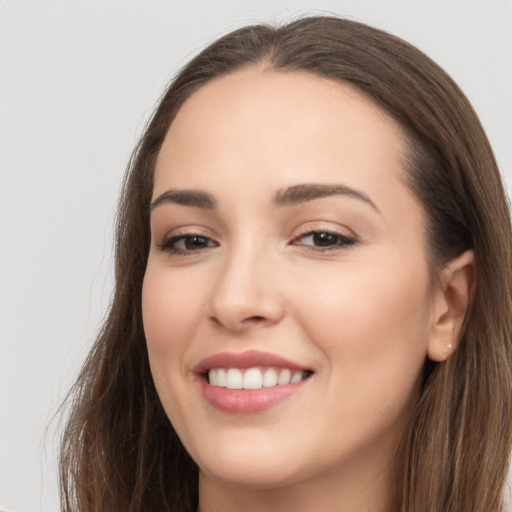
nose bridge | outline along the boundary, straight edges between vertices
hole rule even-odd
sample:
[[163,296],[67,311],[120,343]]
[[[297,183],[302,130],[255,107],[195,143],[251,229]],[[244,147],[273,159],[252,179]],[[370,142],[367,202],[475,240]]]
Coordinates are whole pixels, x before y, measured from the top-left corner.
[[236,238],[228,249],[226,248],[220,272],[216,279],[211,298],[211,316],[218,322],[232,329],[240,329],[256,325],[276,323],[281,317],[283,312],[283,306],[276,281],[272,277],[273,263],[269,248],[260,240],[247,234]]

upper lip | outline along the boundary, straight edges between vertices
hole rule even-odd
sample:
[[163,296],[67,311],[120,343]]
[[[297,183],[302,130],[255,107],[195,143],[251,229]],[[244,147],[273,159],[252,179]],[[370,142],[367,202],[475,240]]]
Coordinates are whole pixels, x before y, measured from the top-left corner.
[[270,353],[252,350],[241,353],[223,352],[212,355],[201,360],[197,365],[195,369],[197,373],[203,374],[212,368],[234,368],[245,369],[259,366],[287,368],[296,371],[305,371],[310,369],[283,357]]

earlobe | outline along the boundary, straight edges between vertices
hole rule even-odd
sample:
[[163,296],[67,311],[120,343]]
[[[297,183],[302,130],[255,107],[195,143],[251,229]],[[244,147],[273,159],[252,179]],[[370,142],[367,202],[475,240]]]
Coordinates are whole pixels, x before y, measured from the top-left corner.
[[477,268],[473,250],[468,250],[450,262],[443,270],[440,277],[440,287],[435,296],[434,313],[432,325],[432,331],[428,342],[427,353],[429,359],[439,362],[445,361],[455,350],[463,334],[464,323],[473,301],[477,283]]

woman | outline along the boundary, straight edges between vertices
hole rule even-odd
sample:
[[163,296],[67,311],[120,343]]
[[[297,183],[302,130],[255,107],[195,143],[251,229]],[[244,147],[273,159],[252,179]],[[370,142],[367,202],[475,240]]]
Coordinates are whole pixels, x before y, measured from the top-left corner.
[[511,227],[505,194],[490,146],[471,106],[451,79],[425,55],[396,37],[358,23],[330,17],[312,17],[280,27],[251,26],[229,34],[205,49],[180,72],[162,99],[135,152],[125,180],[117,226],[115,294],[109,315],[76,385],[72,412],[63,440],[61,474],[64,510],[120,510],[227,511],[234,510],[500,511],[511,443],[510,384]]

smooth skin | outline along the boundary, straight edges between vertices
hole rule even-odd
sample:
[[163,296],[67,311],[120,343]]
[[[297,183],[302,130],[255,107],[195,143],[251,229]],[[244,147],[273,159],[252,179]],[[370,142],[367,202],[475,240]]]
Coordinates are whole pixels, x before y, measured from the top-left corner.
[[[400,434],[417,395],[420,376],[426,356],[441,362],[453,352],[474,285],[476,271],[472,252],[464,253],[441,272],[439,284],[434,285],[427,258],[424,211],[404,180],[405,137],[399,125],[370,100],[353,88],[301,72],[278,72],[259,64],[214,80],[188,98],[169,129],[156,164],[151,222],[152,241],[143,288],[143,318],[151,367],[157,390],[169,419],[200,470],[200,512],[278,511],[375,512],[384,510],[389,486],[389,469]],[[194,369],[201,359],[223,351],[238,353],[255,350],[277,354],[312,369],[314,373],[296,394],[265,411],[254,414],[231,414],[214,409],[204,398]],[[279,201],[283,196],[290,198],[290,188],[313,184],[334,187],[322,197],[312,197],[310,186],[299,200]],[[201,194],[188,204],[178,204],[175,193],[192,190]]]

